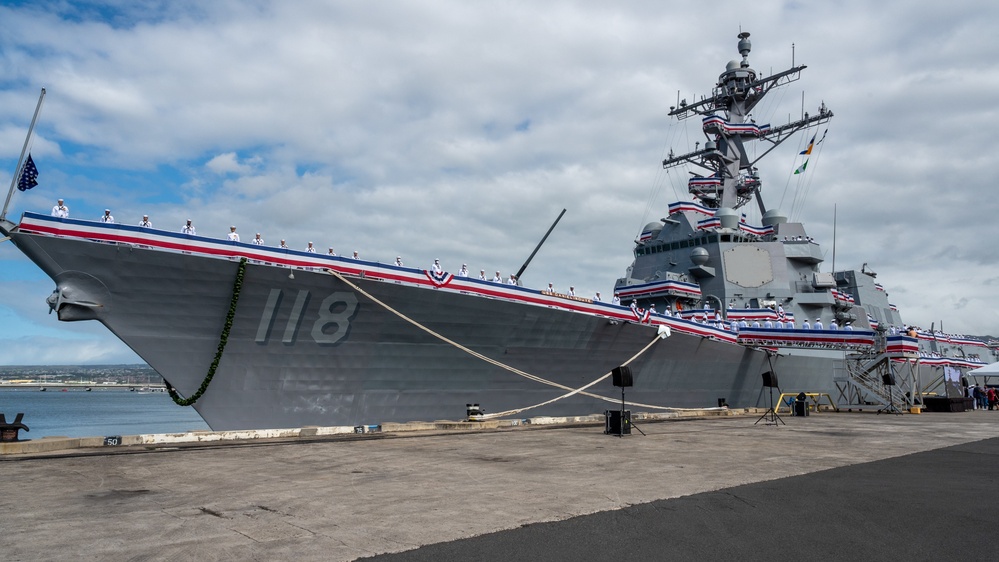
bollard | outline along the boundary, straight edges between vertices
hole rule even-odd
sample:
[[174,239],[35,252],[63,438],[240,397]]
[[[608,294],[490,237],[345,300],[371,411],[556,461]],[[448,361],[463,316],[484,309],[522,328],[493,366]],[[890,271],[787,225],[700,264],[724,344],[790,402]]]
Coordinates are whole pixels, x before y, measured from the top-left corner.
[[0,412],[0,442],[16,442],[20,440],[18,434],[19,430],[30,431],[28,427],[21,422],[24,415],[23,413],[17,413],[15,419],[11,424],[7,422],[4,414]]
[[482,414],[484,413],[484,409],[478,404],[466,404],[466,417],[467,421],[482,421]]

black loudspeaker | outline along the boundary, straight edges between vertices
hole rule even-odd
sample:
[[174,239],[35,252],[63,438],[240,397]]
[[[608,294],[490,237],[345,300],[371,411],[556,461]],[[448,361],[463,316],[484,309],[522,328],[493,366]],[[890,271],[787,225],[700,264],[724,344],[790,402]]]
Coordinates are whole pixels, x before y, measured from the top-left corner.
[[896,381],[895,377],[893,373],[882,373],[882,379],[883,385],[888,386],[896,386]]
[[626,366],[620,366],[614,368],[612,371],[612,376],[613,386],[618,387],[633,387],[633,376],[630,367]]
[[762,373],[763,386],[765,387],[774,388],[779,386],[776,374],[771,371],[766,372]]

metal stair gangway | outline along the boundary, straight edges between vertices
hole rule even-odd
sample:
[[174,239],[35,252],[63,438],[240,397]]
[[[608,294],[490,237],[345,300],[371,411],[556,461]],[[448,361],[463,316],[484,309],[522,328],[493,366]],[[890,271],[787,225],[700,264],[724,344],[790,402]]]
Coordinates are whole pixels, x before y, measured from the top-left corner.
[[876,332],[874,346],[866,352],[850,354],[846,359],[846,377],[841,373],[833,379],[837,389],[839,407],[848,410],[893,407],[897,404],[904,410],[911,411],[921,395],[918,367],[919,357],[917,339],[906,336],[886,336],[883,329]]

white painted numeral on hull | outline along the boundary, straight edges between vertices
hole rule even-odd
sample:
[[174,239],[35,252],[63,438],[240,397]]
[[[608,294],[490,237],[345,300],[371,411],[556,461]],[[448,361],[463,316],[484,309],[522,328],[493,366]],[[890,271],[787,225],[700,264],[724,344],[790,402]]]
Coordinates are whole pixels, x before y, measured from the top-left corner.
[[[357,296],[350,292],[334,292],[323,300],[316,311],[317,317],[309,333],[316,344],[324,345],[336,344],[349,334],[351,320],[355,317],[358,310]],[[294,345],[301,325],[304,319],[311,295],[308,290],[298,290],[282,335],[282,344]],[[280,308],[284,297],[284,290],[275,288],[270,291],[262,312],[255,339],[257,343],[265,344],[269,340],[277,312]]]

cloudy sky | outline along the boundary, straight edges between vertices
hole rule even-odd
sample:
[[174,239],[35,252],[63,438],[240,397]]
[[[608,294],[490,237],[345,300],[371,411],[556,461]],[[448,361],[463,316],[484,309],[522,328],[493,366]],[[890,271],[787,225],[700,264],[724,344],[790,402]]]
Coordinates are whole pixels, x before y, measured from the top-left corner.
[[[224,237],[228,225],[303,249],[307,241],[382,262],[401,254],[408,265],[428,266],[435,257],[453,272],[464,261],[474,270],[516,272],[563,207],[568,212],[525,274],[524,284],[609,293],[630,262],[633,241],[644,224],[663,216],[670,201],[686,200],[683,169],[665,173],[659,164],[671,148],[682,154],[704,139],[694,119],[678,123],[666,116],[678,96],[692,101],[707,94],[735,52],[739,29],[752,32],[751,65],[763,74],[808,64],[800,80],[769,97],[756,112],[757,122],[784,123],[824,102],[836,115],[804,176],[792,175],[804,138],[794,138],[761,162],[765,202],[800,220],[828,254],[822,270],[832,268],[833,208],[837,208],[836,269],[857,268],[868,262],[908,323],[959,333],[999,335],[996,179],[999,8],[989,3],[953,1],[713,2],[709,11],[697,3],[387,1],[383,2],[114,1],[101,3],[33,0],[0,6],[0,169],[10,181],[40,89],[48,89],[30,152],[40,172],[38,188],[15,195],[8,216],[16,220],[24,210],[48,212],[57,197],[65,198],[74,218],[97,218],[107,206],[120,222],[135,223],[146,212],[157,227],[176,229],[190,216],[201,234]],[[58,323],[43,303],[54,284],[8,243],[0,245],[0,364],[139,362],[136,356],[96,323]],[[760,225],[758,209],[751,204],[749,222]]]

